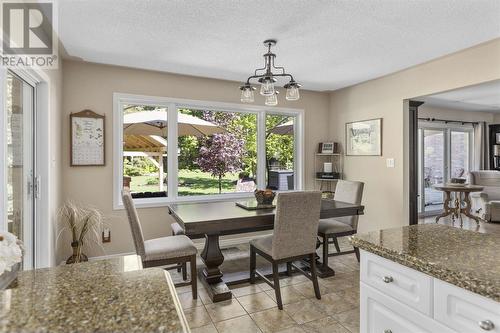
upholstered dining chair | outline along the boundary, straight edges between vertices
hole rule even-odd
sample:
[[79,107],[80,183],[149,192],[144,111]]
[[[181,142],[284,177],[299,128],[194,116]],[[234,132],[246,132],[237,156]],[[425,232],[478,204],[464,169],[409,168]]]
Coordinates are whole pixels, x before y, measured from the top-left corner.
[[175,222],[171,224],[172,234],[174,236],[181,235],[185,235],[185,230],[181,227],[179,223]]
[[137,254],[141,257],[143,268],[172,265],[175,264],[174,266],[166,267],[166,269],[170,269],[183,268],[183,279],[187,280],[186,267],[186,262],[190,263],[191,282],[175,284],[178,286],[191,285],[193,299],[197,299],[197,280],[196,257],[197,251],[192,241],[186,235],[170,236],[146,240],[144,238],[139,218],[131,195],[128,190],[122,190],[122,196],[123,202],[126,210]]
[[[323,254],[323,265],[326,269],[328,266],[328,257],[332,256],[355,253],[359,262],[359,251],[356,247],[351,251],[347,251],[341,252],[337,237],[347,236],[355,233],[356,235],[359,215],[355,215],[353,216],[341,217],[322,219],[319,222],[318,235],[322,238]],[[337,183],[333,200],[354,204],[361,204],[364,185],[364,182],[340,180]],[[328,249],[330,244],[329,240],[331,238],[337,252],[333,253],[329,253]]]
[[[274,222],[274,231],[272,235],[252,240],[250,244],[250,283],[255,283],[256,274],[275,290],[276,298],[279,310],[283,310],[279,278],[279,264],[286,263],[287,272],[290,273],[292,266],[312,281],[316,298],[321,299],[315,264],[317,234],[321,205],[321,191],[303,191],[301,192],[279,193],[277,197],[276,210]],[[256,269],[256,253],[272,263],[273,277],[273,283]],[[309,259],[310,265],[310,274],[293,264],[295,260]]]
[[[175,222],[171,224],[172,236],[185,235],[185,230],[181,227],[179,223]],[[186,263],[182,263],[177,269],[178,272],[182,272],[184,281],[186,278]]]

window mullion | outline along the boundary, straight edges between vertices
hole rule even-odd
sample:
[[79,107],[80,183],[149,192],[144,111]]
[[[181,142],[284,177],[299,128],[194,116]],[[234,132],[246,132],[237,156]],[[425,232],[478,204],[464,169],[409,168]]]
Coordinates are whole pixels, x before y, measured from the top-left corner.
[[265,189],[266,185],[266,112],[258,112],[257,117],[257,189]]
[[303,119],[303,115],[296,115],[294,122],[294,182],[296,190],[304,190],[304,179],[303,175],[304,169],[304,147]]
[[168,113],[167,117],[168,121],[167,124],[168,128],[167,139],[167,193],[169,199],[176,199],[178,194],[178,157],[177,153],[178,141],[178,126],[177,121],[178,117],[176,104],[172,103],[167,107]]

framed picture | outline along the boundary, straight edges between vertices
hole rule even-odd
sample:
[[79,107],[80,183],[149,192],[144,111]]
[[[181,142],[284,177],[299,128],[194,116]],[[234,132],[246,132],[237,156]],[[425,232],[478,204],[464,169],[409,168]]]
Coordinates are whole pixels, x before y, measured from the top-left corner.
[[382,156],[382,118],[377,119],[374,119],[354,122],[346,123],[346,156]]
[[70,115],[70,150],[70,166],[105,166],[105,132],[104,134],[105,116],[97,114],[90,110],[83,110],[83,111],[76,113]]
[[334,146],[335,148],[335,143],[333,142],[323,142],[319,144],[319,147],[318,152],[324,154],[333,154],[335,151]]

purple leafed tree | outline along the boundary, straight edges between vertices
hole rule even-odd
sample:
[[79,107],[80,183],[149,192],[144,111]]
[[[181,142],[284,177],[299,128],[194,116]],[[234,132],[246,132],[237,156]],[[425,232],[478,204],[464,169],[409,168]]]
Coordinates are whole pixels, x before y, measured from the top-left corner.
[[197,163],[202,171],[206,172],[210,172],[213,177],[218,177],[219,185],[219,193],[222,193],[222,178],[229,172],[233,173],[241,170],[242,166],[241,160],[244,153],[244,143],[242,139],[237,138],[234,134],[226,132],[227,133],[216,134],[206,138],[202,141],[198,158]]

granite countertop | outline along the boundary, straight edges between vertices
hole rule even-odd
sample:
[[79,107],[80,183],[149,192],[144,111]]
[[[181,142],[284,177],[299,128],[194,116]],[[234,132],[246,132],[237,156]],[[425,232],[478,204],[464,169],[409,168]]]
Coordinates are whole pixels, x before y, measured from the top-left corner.
[[142,269],[140,259],[134,255],[70,265],[59,266],[54,268],[25,271],[19,274],[17,287],[0,292],[0,332],[80,332],[189,332],[173,283],[168,272],[158,268]]
[[351,236],[351,242],[354,246],[422,272],[444,281],[500,302],[500,236],[492,234],[484,234],[443,225],[431,224],[422,224],[377,231]]

